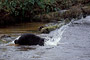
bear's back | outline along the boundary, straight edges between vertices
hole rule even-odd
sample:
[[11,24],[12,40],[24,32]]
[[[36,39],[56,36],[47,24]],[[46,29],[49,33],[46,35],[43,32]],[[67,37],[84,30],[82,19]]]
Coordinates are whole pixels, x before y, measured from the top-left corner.
[[38,44],[41,39],[41,38],[33,34],[27,33],[28,34],[24,34],[19,38],[18,43],[22,45],[33,45]]

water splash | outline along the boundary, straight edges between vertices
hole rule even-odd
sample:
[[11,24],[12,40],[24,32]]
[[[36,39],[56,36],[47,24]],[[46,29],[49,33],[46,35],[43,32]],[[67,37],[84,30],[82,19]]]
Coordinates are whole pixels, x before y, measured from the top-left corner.
[[57,46],[58,45],[60,40],[61,40],[62,36],[63,33],[68,26],[69,25],[65,25],[61,27],[60,28],[55,30],[55,31],[50,32],[48,36],[46,38],[47,42],[46,40],[45,45],[50,45]]
[[68,23],[68,24],[61,27],[60,28],[53,31],[49,34],[48,34],[46,38],[47,42],[46,40],[45,45],[50,45],[57,46],[58,45],[60,40],[61,40],[63,33],[65,30],[65,29],[69,28],[67,27],[76,23],[77,23],[81,24],[79,23],[84,24],[90,24],[89,21],[90,23],[90,16],[88,16],[85,18],[74,20],[72,18],[72,21]]

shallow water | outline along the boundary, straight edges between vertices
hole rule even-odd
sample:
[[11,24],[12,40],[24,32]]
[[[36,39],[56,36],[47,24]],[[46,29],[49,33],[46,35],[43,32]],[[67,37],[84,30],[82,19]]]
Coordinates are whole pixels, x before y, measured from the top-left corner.
[[13,34],[16,33],[14,34],[23,33],[38,33],[38,28],[41,26],[46,24],[47,23],[38,22],[34,23],[36,22],[33,22],[29,23],[23,23],[12,26],[7,27],[9,26],[0,28],[0,34]]
[[90,16],[88,16],[88,17],[82,20],[82,19],[78,21],[75,21],[74,24],[67,25],[60,28],[51,32],[50,34],[41,34],[40,36],[45,38],[46,40],[46,45],[44,46],[37,46],[39,45],[35,46],[6,46],[5,44],[1,45],[0,46],[0,60],[90,60],[90,32],[89,34],[90,30]]

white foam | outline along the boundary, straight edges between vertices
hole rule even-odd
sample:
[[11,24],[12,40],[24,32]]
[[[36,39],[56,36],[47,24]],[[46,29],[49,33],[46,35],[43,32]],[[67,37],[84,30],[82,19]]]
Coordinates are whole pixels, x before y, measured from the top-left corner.
[[15,44],[14,41],[19,39],[21,36],[18,36],[16,39],[6,44],[3,45]]
[[14,40],[18,40],[21,36],[19,36]]
[[56,31],[52,31],[49,35],[50,36],[52,36],[52,38],[48,37],[47,39],[49,40],[45,42],[45,45],[52,45],[57,46],[58,45],[60,40],[61,40],[62,36],[63,33],[68,26],[69,25],[65,25],[61,27],[60,28],[55,30]]

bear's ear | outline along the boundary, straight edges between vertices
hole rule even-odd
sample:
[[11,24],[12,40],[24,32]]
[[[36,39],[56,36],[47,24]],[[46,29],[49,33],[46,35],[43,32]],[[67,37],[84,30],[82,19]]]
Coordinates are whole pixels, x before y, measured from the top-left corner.
[[17,44],[18,44],[18,40],[15,40],[14,43]]

